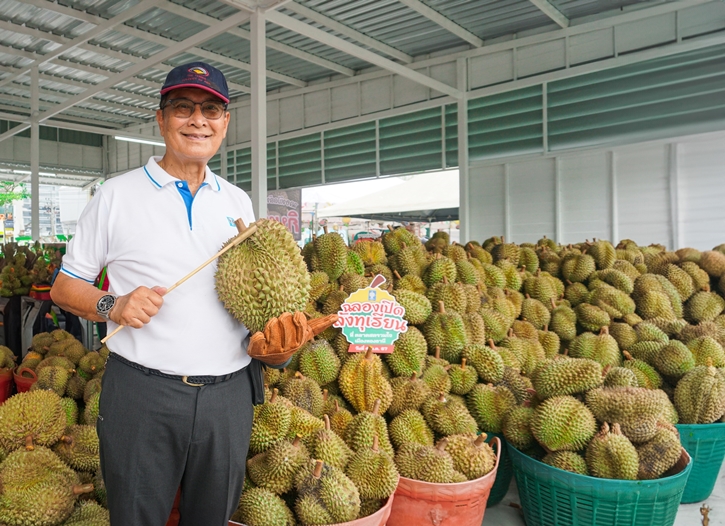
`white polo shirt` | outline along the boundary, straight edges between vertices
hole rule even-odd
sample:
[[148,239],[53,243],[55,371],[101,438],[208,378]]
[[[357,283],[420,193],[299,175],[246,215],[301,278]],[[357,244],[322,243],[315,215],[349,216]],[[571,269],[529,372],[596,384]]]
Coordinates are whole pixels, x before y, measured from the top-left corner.
[[[106,181],[83,211],[60,270],[71,276],[93,283],[103,267],[107,266],[111,293],[125,295],[141,285],[169,287],[220,250],[224,242],[238,233],[233,220],[241,217],[246,225],[254,221],[251,201],[245,192],[217,176],[207,168],[204,182],[192,198],[186,182],[171,176],[157,164],[159,158],[151,157],[146,166]],[[126,327],[107,342],[110,350],[132,361],[169,374],[182,375],[222,375],[244,368],[250,361],[246,349],[247,329],[225,310],[216,293],[214,275],[217,267],[215,261],[167,295],[159,312],[141,329]],[[118,326],[108,321],[109,333]]]

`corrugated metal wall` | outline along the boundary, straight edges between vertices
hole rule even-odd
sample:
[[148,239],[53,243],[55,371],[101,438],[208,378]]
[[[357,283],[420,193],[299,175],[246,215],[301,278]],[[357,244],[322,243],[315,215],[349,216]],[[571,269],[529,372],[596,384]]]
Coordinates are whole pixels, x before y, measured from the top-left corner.
[[629,238],[641,244],[660,243],[672,248],[690,246],[705,250],[725,241],[725,133],[714,133],[694,138],[685,138],[669,143],[649,143],[611,149],[575,152],[553,157],[511,160],[494,164],[473,163],[470,168],[471,238],[479,241],[491,236],[505,234],[514,242],[533,242],[545,235],[566,244],[593,238],[619,240]]

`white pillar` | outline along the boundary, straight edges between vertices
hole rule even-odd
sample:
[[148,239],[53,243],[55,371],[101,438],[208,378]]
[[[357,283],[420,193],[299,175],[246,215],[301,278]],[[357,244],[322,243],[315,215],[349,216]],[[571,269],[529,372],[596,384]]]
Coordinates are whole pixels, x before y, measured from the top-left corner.
[[31,190],[31,235],[33,240],[38,240],[40,236],[39,219],[40,204],[39,199],[39,157],[40,153],[39,136],[39,71],[37,65],[31,68],[31,127],[30,150]]
[[251,123],[252,193],[251,197],[256,218],[265,218],[267,213],[267,152],[266,105],[266,77],[265,14],[258,8],[252,15],[250,20],[251,38]]
[[227,152],[227,139],[225,138],[222,143],[219,153],[220,153],[220,175],[224,180],[228,180],[228,175]]
[[457,107],[458,162],[459,172],[459,220],[460,242],[463,244],[468,243],[471,231],[470,218],[469,184],[468,126],[467,95],[467,61],[464,57],[457,60],[457,88],[464,93],[463,98],[458,100]]
[[675,250],[681,248],[679,222],[679,199],[678,170],[678,143],[670,143],[668,147],[669,181],[670,207],[671,244],[670,249]]

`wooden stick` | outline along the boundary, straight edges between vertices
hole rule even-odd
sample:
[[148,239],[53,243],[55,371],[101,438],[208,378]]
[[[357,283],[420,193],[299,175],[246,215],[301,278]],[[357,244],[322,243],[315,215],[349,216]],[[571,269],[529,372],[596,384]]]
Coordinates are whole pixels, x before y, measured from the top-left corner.
[[[256,224],[252,223],[249,227],[245,227],[241,219],[237,219],[235,222],[240,233],[236,236],[222,249],[217,253],[188,274],[175,283],[167,289],[166,294],[167,294],[186,281],[229,250],[251,236],[256,232],[257,228]],[[100,341],[105,343],[113,336],[126,326],[120,325],[117,328]]]

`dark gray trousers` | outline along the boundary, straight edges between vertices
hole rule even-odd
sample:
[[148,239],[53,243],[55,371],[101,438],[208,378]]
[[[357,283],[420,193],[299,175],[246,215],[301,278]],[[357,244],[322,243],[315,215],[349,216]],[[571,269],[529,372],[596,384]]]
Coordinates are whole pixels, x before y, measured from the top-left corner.
[[177,489],[181,486],[180,526],[225,526],[237,507],[243,484],[253,413],[250,377],[247,370],[224,382],[197,387],[187,385],[180,381],[145,373],[110,357],[103,378],[97,427],[100,443],[101,468],[106,486],[112,526],[164,526],[170,514]]

